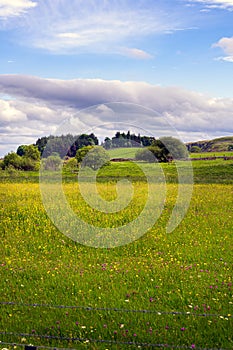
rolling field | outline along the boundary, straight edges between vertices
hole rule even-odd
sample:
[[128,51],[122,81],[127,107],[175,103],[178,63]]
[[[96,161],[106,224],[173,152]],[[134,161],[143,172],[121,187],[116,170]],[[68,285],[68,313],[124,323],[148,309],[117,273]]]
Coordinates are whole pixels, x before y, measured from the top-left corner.
[[[176,171],[172,164],[163,164],[167,182],[166,201],[161,215],[153,227],[139,239],[127,245],[110,249],[88,247],[75,242],[59,231],[50,220],[42,203],[39,184],[29,179],[19,182],[17,176],[8,183],[7,178],[0,184],[1,216],[1,291],[0,338],[3,347],[20,348],[3,344],[11,343],[41,345],[52,347],[86,349],[114,349],[151,348],[158,346],[211,349],[216,348],[229,349],[233,347],[232,329],[233,325],[232,254],[233,239],[232,230],[232,203],[233,197],[232,174],[232,161],[217,160],[209,162],[198,161],[194,162],[194,177],[195,181],[192,198],[188,211],[181,224],[171,233],[166,233],[166,226],[177,197]],[[128,223],[139,215],[147,199],[147,183],[143,180],[137,181],[142,175],[139,170],[134,180],[134,195],[132,203],[118,213],[109,215],[92,210],[83,200],[76,182],[67,182],[63,184],[64,191],[71,207],[83,220],[100,227],[117,227]],[[124,175],[133,178],[134,170],[125,164],[119,163],[104,167],[100,180],[106,177],[106,181],[98,183],[98,191],[107,201],[116,198],[116,183],[108,180],[114,167],[118,170],[116,178]]]

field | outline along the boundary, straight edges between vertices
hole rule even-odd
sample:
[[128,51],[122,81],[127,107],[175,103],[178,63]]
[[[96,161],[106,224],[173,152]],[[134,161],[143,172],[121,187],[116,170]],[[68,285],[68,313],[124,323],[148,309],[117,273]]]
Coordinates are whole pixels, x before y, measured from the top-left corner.
[[[136,153],[140,148],[133,147],[131,148],[117,148],[108,150],[108,152],[111,158],[134,158]],[[196,158],[215,157],[233,157],[233,152],[227,151],[229,152],[225,151],[220,152],[214,151],[216,152],[206,152],[194,153],[190,153],[189,156],[191,158]]]
[[[1,205],[1,296],[0,337],[3,347],[20,348],[6,343],[41,345],[51,347],[88,349],[127,349],[136,348],[175,347],[210,349],[216,348],[233,349],[232,329],[233,325],[232,260],[233,237],[232,233],[233,161],[219,160],[211,161],[193,161],[194,173],[194,186],[192,199],[188,211],[181,224],[171,233],[166,233],[166,226],[176,200],[178,186],[175,164],[162,164],[165,175],[167,191],[163,212],[153,227],[137,240],[124,246],[109,249],[84,246],[70,239],[56,228],[49,218],[42,203],[37,174],[1,174],[0,195]],[[140,170],[134,165],[123,162],[104,167],[99,176],[98,190],[102,197],[109,201],[116,198],[116,185],[115,180],[124,176],[133,180],[134,194],[132,202],[124,209],[115,214],[103,214],[91,209],[82,198],[75,177],[66,178],[62,186],[71,207],[83,220],[100,227],[117,227],[128,223],[139,215],[147,199],[147,184]],[[186,162],[179,164],[185,170]]]

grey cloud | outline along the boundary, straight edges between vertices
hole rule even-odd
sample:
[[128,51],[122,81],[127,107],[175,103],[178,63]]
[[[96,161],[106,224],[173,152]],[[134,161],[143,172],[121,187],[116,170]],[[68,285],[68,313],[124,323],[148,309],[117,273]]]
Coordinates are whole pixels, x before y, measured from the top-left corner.
[[[188,141],[214,137],[233,133],[233,99],[215,98],[177,87],[164,87],[151,85],[143,82],[129,82],[79,79],[73,80],[64,80],[44,79],[32,76],[14,75],[1,75],[0,80],[0,92],[15,97],[11,100],[0,100],[0,105],[5,106],[0,112],[0,135],[5,135],[2,143],[7,143],[7,134],[11,143],[14,135],[22,136],[21,140],[27,142],[35,136],[34,141],[38,137],[56,132],[65,120],[77,119],[77,131],[84,132],[95,125],[101,137],[110,135],[110,131],[117,129],[117,123],[123,123],[137,127],[142,127],[156,135],[159,128],[165,132],[168,122],[178,131],[184,141]],[[118,104],[114,102],[125,102],[128,104]],[[111,123],[102,127],[98,127],[106,123]],[[93,104],[97,106],[90,109]]]

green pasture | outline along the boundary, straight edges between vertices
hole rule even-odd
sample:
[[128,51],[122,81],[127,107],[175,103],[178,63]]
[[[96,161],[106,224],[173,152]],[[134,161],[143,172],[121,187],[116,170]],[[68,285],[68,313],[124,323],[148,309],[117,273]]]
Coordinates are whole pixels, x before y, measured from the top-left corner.
[[[142,344],[158,344],[162,346],[210,349],[233,349],[233,326],[232,254],[233,238],[232,231],[233,161],[219,160],[212,161],[193,161],[194,185],[190,206],[182,222],[172,233],[166,233],[166,227],[176,201],[178,188],[176,167],[174,163],[162,165],[166,180],[166,197],[162,213],[156,223],[140,238],[126,245],[110,249],[88,247],[75,242],[59,231],[49,218],[42,202],[37,174],[33,173],[22,176],[18,172],[7,176],[1,172],[0,194],[1,236],[0,340],[5,343],[29,344],[63,348],[92,349],[112,349],[153,348]],[[134,195],[130,205],[115,214],[107,214],[91,209],[81,196],[76,175],[68,176],[63,185],[64,192],[72,210],[84,221],[99,227],[117,227],[128,224],[138,216],[146,203],[148,186],[138,164],[123,162],[104,167],[99,174],[98,192],[107,202],[117,198],[116,179],[124,177],[133,180]],[[20,348],[1,344],[0,348]],[[179,164],[185,170],[188,164],[184,162]],[[161,181],[155,179],[154,186]],[[69,308],[55,306],[77,306]],[[13,305],[3,304],[14,301]],[[44,304],[39,307],[34,304]]]
[[131,148],[119,148],[109,149],[108,152],[111,158],[135,158],[135,154],[138,153],[136,152],[142,148],[137,147],[133,147]]
[[[133,181],[146,181],[145,176],[143,172],[145,169],[150,178],[154,178],[155,182],[157,179],[156,174],[163,172],[166,182],[171,183],[178,183],[177,167],[179,169],[180,173],[185,176],[190,170],[191,166],[193,173],[194,183],[218,183],[233,184],[233,160],[215,159],[217,160],[198,160],[192,161],[190,165],[190,161],[177,161],[177,162],[153,164],[128,161],[120,162],[111,162],[110,165],[105,166],[99,170],[97,178],[100,181],[104,182],[113,181],[123,178],[129,178]],[[16,182],[21,183],[39,183],[39,172],[19,171],[10,169],[10,171],[0,171],[0,182],[12,183]],[[77,172],[74,173],[63,171],[63,182],[72,182],[77,181]],[[56,178],[59,174],[48,172],[48,177]],[[87,179],[92,176],[92,172],[90,170],[87,174]]]
[[189,157],[194,158],[199,158],[216,157],[233,157],[233,152],[227,152],[221,151],[223,152],[205,152],[195,153],[191,153],[190,152]]
[[[136,152],[142,148],[133,147],[131,148],[117,148],[108,150],[108,154],[109,153],[111,158],[135,158],[135,154],[138,153]],[[219,151],[213,152],[215,151],[211,152],[205,152],[193,153],[189,153],[189,157],[192,158],[197,158],[216,157],[233,157],[233,152],[231,151]]]

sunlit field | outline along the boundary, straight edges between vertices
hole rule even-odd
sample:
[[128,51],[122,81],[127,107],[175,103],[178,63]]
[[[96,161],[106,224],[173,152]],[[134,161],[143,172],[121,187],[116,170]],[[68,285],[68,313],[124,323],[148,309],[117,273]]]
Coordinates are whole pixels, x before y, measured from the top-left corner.
[[[216,169],[222,169],[218,176],[213,172],[213,182],[210,174],[205,178],[202,173],[207,174],[204,164],[198,174],[199,182],[194,184],[193,196],[187,213],[181,224],[171,233],[166,233],[166,226],[176,200],[177,192],[177,183],[168,183],[165,203],[162,214],[154,226],[139,239],[127,245],[110,249],[87,247],[73,241],[59,231],[50,220],[42,204],[39,184],[28,181],[20,183],[16,179],[10,183],[5,179],[0,185],[1,215],[1,291],[0,340],[5,343],[29,344],[55,347],[101,349],[152,348],[156,345],[162,347],[182,346],[186,348],[233,348],[232,330],[233,326],[232,249],[233,244],[232,225],[232,212],[233,186],[230,180],[232,173],[232,163],[226,163],[225,180],[223,167],[216,162]],[[130,206],[115,215],[111,215],[106,223],[106,215],[92,213],[81,197],[77,182],[64,183],[63,188],[71,207],[76,214],[93,225],[101,226],[108,225],[112,227],[126,224],[140,213],[146,200],[147,186],[146,181],[134,180],[134,197]],[[113,180],[98,183],[98,191],[107,201],[116,197],[116,184]],[[167,168],[172,169],[173,165],[167,164]]]

